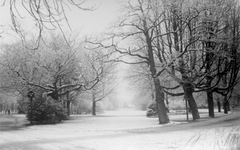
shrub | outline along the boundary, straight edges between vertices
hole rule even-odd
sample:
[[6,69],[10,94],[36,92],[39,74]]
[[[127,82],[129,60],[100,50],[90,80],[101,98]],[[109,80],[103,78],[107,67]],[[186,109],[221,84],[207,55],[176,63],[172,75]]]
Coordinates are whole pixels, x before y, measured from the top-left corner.
[[146,116],[149,117],[153,117],[157,116],[158,110],[157,109],[156,102],[153,101],[148,105],[147,110]]
[[66,115],[64,114],[64,110],[61,103],[56,101],[51,98],[45,98],[47,99],[41,98],[37,98],[39,99],[33,100],[32,107],[32,109],[31,109],[31,105],[30,102],[28,103],[27,112],[27,118],[30,122],[32,116],[32,123],[35,124],[43,124],[54,123],[59,122],[66,118]]
[[[147,107],[147,111],[146,116],[149,117],[156,117],[158,114],[157,105],[155,101],[153,101],[150,103],[149,104]],[[169,114],[169,110],[166,106],[166,110]]]

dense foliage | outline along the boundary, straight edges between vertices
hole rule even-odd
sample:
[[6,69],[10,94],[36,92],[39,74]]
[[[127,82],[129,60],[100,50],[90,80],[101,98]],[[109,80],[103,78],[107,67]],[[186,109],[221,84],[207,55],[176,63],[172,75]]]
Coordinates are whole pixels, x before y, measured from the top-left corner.
[[27,119],[30,121],[32,118],[32,123],[35,124],[41,124],[54,123],[61,122],[64,118],[65,120],[66,116],[64,112],[64,110],[61,103],[57,101],[50,98],[39,98],[35,100],[33,100],[32,104],[32,108],[30,102],[28,103],[27,112]]

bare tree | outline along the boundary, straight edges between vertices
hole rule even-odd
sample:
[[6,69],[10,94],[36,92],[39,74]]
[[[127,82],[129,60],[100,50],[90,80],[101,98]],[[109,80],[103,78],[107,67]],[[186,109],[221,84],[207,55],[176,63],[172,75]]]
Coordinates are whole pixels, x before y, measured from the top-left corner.
[[60,38],[52,37],[52,39],[49,39],[50,48],[44,44],[38,47],[38,51],[33,51],[26,48],[18,46],[19,45],[7,46],[5,48],[6,50],[3,56],[5,57],[1,65],[5,70],[7,74],[0,79],[4,80],[8,77],[11,84],[8,82],[4,82],[10,88],[14,89],[18,82],[20,84],[18,88],[23,88],[22,85],[26,85],[28,89],[36,88],[44,90],[46,92],[46,96],[50,96],[56,100],[63,100],[63,97],[74,91],[84,90],[88,90],[94,87],[99,81],[99,77],[102,73],[102,69],[97,69],[93,68],[92,78],[85,78],[84,72],[83,68],[90,68],[95,66],[83,66],[84,62],[80,62],[82,55],[78,54],[77,51],[80,47],[75,47],[64,44],[64,40]]
[[92,49],[85,51],[85,53],[84,58],[86,66],[88,66],[85,70],[86,76],[85,74],[84,78],[93,78],[94,74],[97,70],[102,70],[102,74],[98,76],[98,78],[99,82],[88,92],[90,96],[89,97],[91,98],[89,98],[92,103],[92,115],[96,115],[96,106],[97,102],[101,101],[110,95],[115,89],[115,82],[114,84],[115,78],[115,71],[114,67],[117,65],[112,62],[108,62],[109,57],[103,53],[105,52],[101,50],[103,49]]
[[[198,58],[198,54],[201,54],[197,44],[199,37],[197,33],[197,21],[200,14],[201,10],[198,10],[196,4],[192,1],[176,1],[163,1],[163,5],[165,11],[163,15],[165,18],[164,23],[157,26],[155,31],[158,36],[158,34],[169,33],[164,37],[157,37],[155,41],[156,51],[159,61],[164,64],[164,69],[171,77],[175,81],[176,85],[172,87],[164,87],[166,93],[173,96],[177,96],[184,95],[184,98],[188,103],[192,112],[193,119],[195,120],[200,118],[196,102],[193,96],[194,88],[194,82],[197,78],[197,75],[202,71],[197,62]],[[183,92],[173,93],[169,92],[169,90],[176,90],[181,86]],[[159,16],[159,12],[156,10],[155,17]]]
[[[206,91],[207,93],[209,108],[209,116],[214,118],[213,105],[213,98],[212,93],[215,92],[226,94],[230,92],[232,87],[235,85],[238,69],[238,65],[234,63],[237,59],[232,57],[233,55],[237,57],[236,48],[234,53],[229,49],[231,46],[228,39],[233,37],[228,35],[232,35],[236,41],[233,43],[238,43],[236,33],[232,34],[226,33],[226,24],[228,16],[233,8],[234,1],[216,1],[212,2],[208,1],[199,2],[192,0],[180,1],[182,2],[174,1],[170,1],[165,3],[167,19],[165,21],[165,27],[167,31],[173,31],[173,33],[167,35],[167,38],[158,39],[164,43],[158,42],[160,46],[162,45],[161,49],[169,48],[162,53],[159,52],[159,56],[160,61],[164,61],[167,67],[166,70],[179,84],[175,88],[182,86],[184,91],[185,99],[189,101],[190,108],[193,110],[193,118],[198,119],[199,117],[195,103],[192,94],[194,92]],[[224,79],[224,74],[229,76],[227,83],[223,88],[220,81]],[[228,31],[235,28],[228,27]]]
[[[214,66],[216,71],[209,75],[207,79],[210,83],[212,82],[211,88],[208,88],[207,92],[210,96],[208,98],[211,103],[212,99],[211,92],[216,92],[224,96],[225,98],[223,102],[224,110],[224,114],[230,109],[229,104],[229,100],[232,94],[234,86],[239,82],[239,78],[238,74],[239,70],[239,27],[240,20],[239,15],[239,6],[237,5],[237,1],[233,0],[231,1],[218,1],[211,3],[212,6],[216,6],[215,9],[211,8],[207,6],[208,13],[206,13],[208,20],[210,20],[206,26],[209,39],[205,42],[209,52],[205,55],[208,56],[208,60],[206,56],[207,67],[208,71],[213,70]],[[213,112],[213,106],[210,105],[212,109],[211,115],[214,116]],[[215,63],[215,65],[212,64],[213,60],[219,61]],[[215,15],[216,20],[213,19],[212,15]],[[219,53],[212,53],[212,51],[216,51]],[[220,39],[224,42],[219,42]],[[217,85],[218,86],[212,86]]]

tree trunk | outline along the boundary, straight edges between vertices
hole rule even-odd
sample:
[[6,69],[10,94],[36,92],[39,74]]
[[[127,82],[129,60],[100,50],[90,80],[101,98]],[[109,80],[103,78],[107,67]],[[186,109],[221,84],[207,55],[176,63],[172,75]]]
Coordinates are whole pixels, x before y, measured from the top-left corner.
[[169,118],[166,111],[166,107],[164,101],[164,94],[163,90],[160,85],[160,81],[158,78],[156,69],[154,57],[154,51],[153,49],[151,35],[150,37],[149,32],[147,22],[144,18],[142,21],[143,21],[144,31],[145,31],[144,33],[146,40],[148,54],[148,58],[151,75],[154,83],[155,91],[155,99],[157,106],[158,112],[158,116],[159,122],[160,124],[164,124],[169,122]]
[[168,114],[170,112],[169,107],[168,94],[166,94],[166,110]]
[[70,116],[70,102],[71,101],[67,100],[67,115]]
[[[0,104],[0,114],[3,110],[3,104],[4,103]],[[23,110],[22,105],[20,105],[21,109],[22,110]]]
[[154,81],[155,87],[156,93],[155,91],[156,95],[155,98],[157,99],[155,99],[157,106],[158,112],[158,116],[159,122],[160,124],[164,124],[169,122],[169,118],[166,111],[166,107],[164,101],[164,93],[161,87],[160,86],[160,82],[158,78],[155,78]]
[[225,101],[223,104],[224,114],[228,114],[227,103]]
[[92,115],[95,116],[96,116],[96,103],[97,102],[93,101],[92,106]]
[[228,114],[227,103],[227,96],[224,96],[224,100],[223,104],[224,114]]
[[228,111],[232,111],[230,109],[229,101],[227,101],[227,107]]
[[217,101],[218,111],[219,112],[221,112],[221,105],[220,101]]
[[186,101],[187,99],[190,108],[192,112],[192,114],[193,120],[200,119],[200,116],[198,110],[197,105],[193,96],[193,90],[191,86],[192,85],[185,84],[183,85],[184,93],[184,97]]
[[215,117],[214,110],[214,105],[213,96],[213,92],[209,90],[208,92],[207,90],[207,97],[208,105],[209,117],[214,118]]

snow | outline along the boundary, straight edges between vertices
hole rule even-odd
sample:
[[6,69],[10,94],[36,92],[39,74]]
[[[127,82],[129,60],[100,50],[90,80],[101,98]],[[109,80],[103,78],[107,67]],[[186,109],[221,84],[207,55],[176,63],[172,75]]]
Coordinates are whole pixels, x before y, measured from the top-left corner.
[[[230,138],[228,132],[239,136],[239,128],[226,125],[223,127],[217,123],[215,128],[207,127],[217,122],[221,122],[223,117],[207,121],[202,121],[186,124],[186,116],[183,114],[170,114],[170,119],[175,120],[166,125],[158,125],[158,118],[149,118],[145,117],[145,111],[141,111],[129,108],[127,109],[121,109],[117,111],[108,111],[103,114],[98,114],[97,116],[83,115],[73,115],[70,120],[65,121],[62,123],[54,125],[39,125],[29,126],[13,130],[4,130],[0,131],[0,149],[3,150],[81,150],[169,150],[193,150],[198,149],[211,150],[215,148],[216,150],[221,149],[225,149],[228,145],[222,141],[225,141]],[[25,117],[17,114],[17,124],[21,124]],[[200,114],[207,119],[206,114]],[[217,117],[223,114],[217,113]],[[200,128],[197,126],[206,126],[206,127]]]

